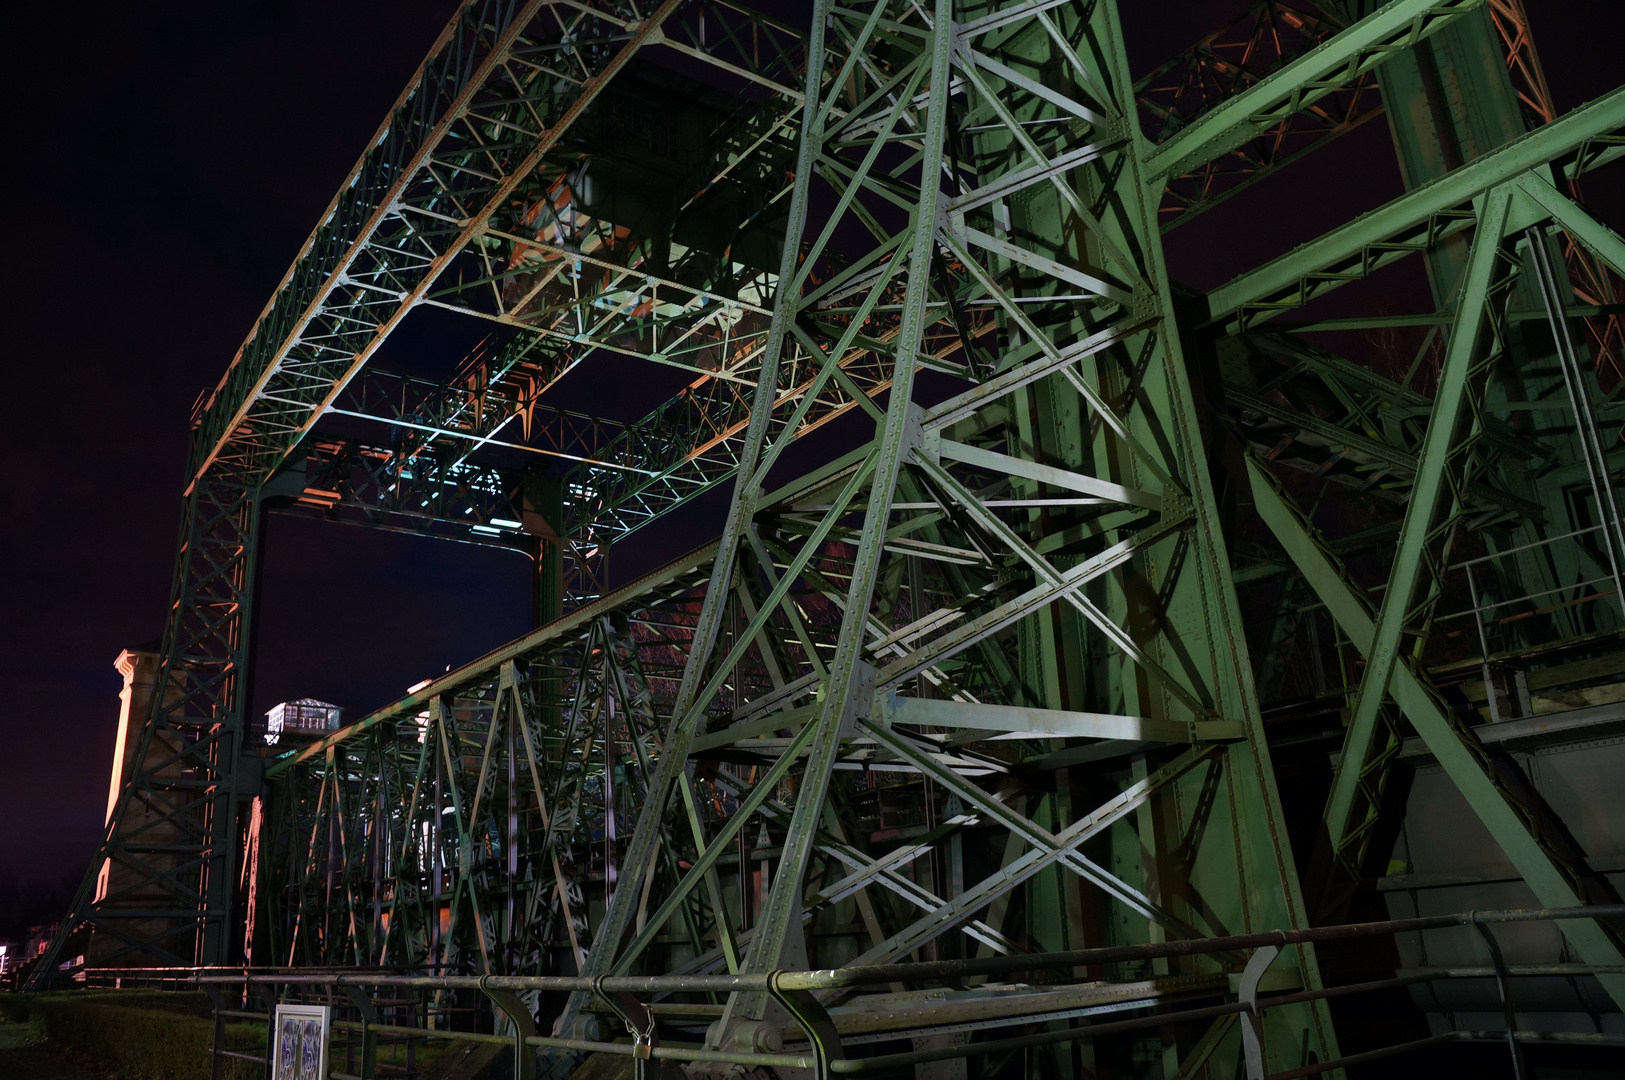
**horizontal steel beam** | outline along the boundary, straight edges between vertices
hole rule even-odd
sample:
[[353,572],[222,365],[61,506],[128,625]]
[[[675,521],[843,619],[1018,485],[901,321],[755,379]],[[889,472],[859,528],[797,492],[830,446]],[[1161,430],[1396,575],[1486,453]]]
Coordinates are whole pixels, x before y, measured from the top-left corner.
[[1160,185],[1166,177],[1184,172],[1234,149],[1336,89],[1351,82],[1398,51],[1415,45],[1476,6],[1479,0],[1395,0],[1274,73],[1212,109],[1153,150],[1146,160],[1146,179]]
[[1031,707],[1009,706],[904,697],[894,692],[876,696],[876,714],[888,728],[897,724],[972,729],[1021,737],[1042,738],[1057,737],[1151,741],[1173,743],[1189,743],[1192,733],[1189,724],[1140,717],[1077,712]]
[[863,965],[804,972],[781,971],[719,975],[502,976],[396,975],[355,972],[235,969],[229,972],[182,968],[182,979],[196,985],[275,985],[474,989],[484,986],[498,989],[622,993],[730,992],[769,989],[826,990],[887,984],[897,981],[956,981],[979,976],[1011,975],[1165,958],[1234,952],[1261,947],[1356,939],[1466,926],[1552,921],[1567,926],[1579,921],[1625,918],[1625,905],[1578,906],[1484,910],[1320,927],[1275,929],[1257,933],[1007,956],[899,964]]
[[451,694],[458,688],[483,677],[493,677],[501,666],[551,642],[578,632],[592,622],[653,591],[676,583],[708,567],[718,547],[714,542],[698,548],[679,559],[489,653],[439,677],[418,690],[300,750],[287,753],[268,766],[265,773],[267,779],[282,775],[294,766],[321,758],[328,750],[359,738],[369,729],[388,722],[418,715],[437,697]]
[[[1491,187],[1577,149],[1589,141],[1625,126],[1625,88],[1621,88],[1411,191],[1381,207],[1209,292],[1207,317],[1210,323],[1237,318],[1249,325],[1277,311],[1303,303],[1312,296],[1409,252],[1427,237],[1414,235],[1435,216],[1462,208]],[[1448,228],[1465,228],[1471,221],[1464,218]]]

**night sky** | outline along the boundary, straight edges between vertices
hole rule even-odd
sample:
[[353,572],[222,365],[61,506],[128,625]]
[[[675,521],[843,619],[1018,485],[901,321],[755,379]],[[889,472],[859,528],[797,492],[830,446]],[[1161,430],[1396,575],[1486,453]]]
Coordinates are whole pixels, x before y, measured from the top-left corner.
[[[218,379],[334,191],[454,9],[450,0],[25,5],[9,19],[4,74],[12,122],[5,180],[13,213],[0,344],[8,425],[0,444],[0,662],[7,700],[0,714],[0,940],[57,915],[93,851],[102,824],[121,680],[112,666],[121,649],[157,639],[169,590],[192,402]],[[357,716],[398,696],[409,684],[469,660],[530,627],[529,560],[515,554],[272,515],[267,534],[255,709],[307,694],[336,702]],[[1174,276],[1203,289],[1402,192],[1385,125],[1378,120],[1170,236]],[[1564,111],[1625,81],[1619,4],[1526,0],[1558,108]],[[1246,0],[1135,0],[1121,5],[1138,75],[1247,8]],[[380,366],[446,375],[486,329],[454,316],[413,318],[380,353]],[[608,360],[569,380],[569,406],[629,420],[666,395],[665,375],[628,381],[636,361]],[[614,577],[624,579],[705,538],[727,498],[720,492],[687,514],[678,548],[658,529],[634,537],[615,553]],[[1617,172],[1587,182],[1592,209],[1618,230],[1625,222],[1625,188]]]

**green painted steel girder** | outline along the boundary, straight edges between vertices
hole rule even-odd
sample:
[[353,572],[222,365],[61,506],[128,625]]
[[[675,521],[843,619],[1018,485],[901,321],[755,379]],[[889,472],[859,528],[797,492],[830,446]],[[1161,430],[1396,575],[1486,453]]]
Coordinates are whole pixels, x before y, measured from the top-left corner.
[[1354,703],[1344,750],[1344,764],[1337,772],[1325,817],[1332,841],[1340,843],[1347,829],[1363,764],[1367,757],[1405,631],[1411,623],[1413,594],[1426,569],[1438,563],[1427,548],[1438,532],[1440,512],[1456,512],[1460,507],[1440,504],[1455,499],[1457,486],[1449,483],[1451,462],[1461,455],[1461,417],[1477,413],[1469,401],[1471,374],[1478,365],[1477,353],[1486,322],[1500,315],[1486,310],[1501,253],[1512,193],[1502,186],[1491,191],[1480,214],[1467,272],[1457,303],[1456,318],[1400,532],[1394,563],[1373,635],[1363,649],[1368,661]]
[[[1246,326],[1305,302],[1311,297],[1424,246],[1442,231],[1467,228],[1472,218],[1460,209],[1487,190],[1625,127],[1625,91],[1625,87],[1580,107],[1514,141],[1392,201],[1208,293],[1208,318],[1214,323],[1238,318]],[[1434,219],[1454,211],[1459,215],[1447,223]]]
[[1216,107],[1149,152],[1146,164],[1147,181],[1161,184],[1163,179],[1219,157],[1372,69],[1396,51],[1412,47],[1476,6],[1481,0],[1395,0],[1273,74]]
[[[631,930],[657,866],[662,821],[687,816],[684,762],[700,745],[760,756],[759,784],[794,779],[794,806],[772,817],[783,830],[776,870],[738,964],[747,972],[811,963],[804,884],[825,841],[824,809],[851,796],[839,767],[864,754],[861,721],[873,717],[877,693],[926,682],[956,696],[960,658],[979,649],[1004,656],[1000,682],[960,699],[987,724],[1010,724],[1015,705],[1072,715],[1054,689],[1066,677],[1076,693],[1121,700],[1120,714],[1169,718],[1135,730],[1227,736],[1223,751],[1203,748],[1180,766],[1153,786],[1189,787],[1196,757],[1211,758],[1230,784],[1223,843],[1208,833],[1198,857],[1169,849],[1140,797],[1111,816],[1114,838],[1140,867],[1106,870],[1068,849],[1054,800],[1022,819],[990,793],[886,737],[878,741],[1001,828],[1025,819],[1004,867],[974,894],[1001,909],[1018,885],[1034,890],[1035,934],[1091,933],[1061,902],[1079,877],[1125,912],[1133,934],[1191,934],[1194,921],[1298,923],[1304,919],[1249,673],[1178,333],[1153,210],[1146,205],[1139,141],[1108,138],[1088,154],[1067,145],[1084,124],[1110,137],[1135,100],[1113,7],[939,3],[930,12],[902,3],[849,11],[822,4],[814,18],[852,51],[809,68],[808,119],[794,209],[823,184],[834,208],[806,227],[801,263],[786,266],[773,320],[799,330],[834,290],[853,300],[827,344],[797,335],[823,368],[800,401],[762,396],[780,344],[768,347],[744,451],[760,461],[741,466],[717,561],[672,704],[660,763],[584,970],[599,975],[653,962],[662,926],[692,897],[741,825],[696,842],[696,859],[637,934]],[[871,409],[876,437],[811,506],[774,513],[761,500],[761,482],[788,439],[816,392],[859,338],[895,358],[887,409]],[[801,654],[758,716],[734,706],[734,725],[716,730],[721,694],[762,633],[795,636],[803,613],[782,602],[801,579],[839,623],[829,650]],[[937,333],[977,360],[959,304],[989,308],[1013,346],[994,350],[989,373],[951,401],[928,411],[910,401],[913,376]],[[892,959],[957,928],[974,937],[966,900],[928,899],[915,922],[873,946],[876,960]],[[1128,879],[1153,877],[1142,851],[1212,885],[1201,889],[1224,908],[1199,911]],[[771,1002],[748,994],[731,1000],[709,1039],[715,1045],[768,1018]],[[944,632],[921,634],[902,626],[900,582],[914,559],[942,581],[906,600],[913,621]],[[1128,598],[1148,574],[1157,578],[1167,612],[1142,626]],[[1295,1022],[1328,1054],[1335,1039],[1325,1012],[1305,1009],[1300,1019],[1269,1027],[1276,1041]],[[1061,670],[1088,640],[1107,650],[1092,688]],[[1036,504],[1075,507],[1077,537],[1047,533]],[[1021,402],[1040,389],[1050,414],[1035,452]],[[1124,364],[1145,365],[1140,392],[1114,404]],[[1021,856],[1021,836],[1058,844],[1052,865]],[[1239,848],[1267,886],[1238,888],[1233,853]],[[853,58],[876,36],[888,39],[861,80]],[[1063,92],[1032,76],[1055,64],[1075,86]],[[763,592],[747,613],[733,610],[742,582]],[[978,492],[991,487],[1013,496],[991,515]],[[1312,953],[1292,957],[1306,984],[1319,978]],[[579,994],[559,1022],[568,1029],[587,1003]],[[1069,620],[1067,634],[1043,635],[1057,612]],[[945,588],[965,599],[929,615]],[[962,124],[978,133],[967,147],[952,134]],[[835,541],[844,549],[838,568],[824,565]],[[791,412],[782,429],[762,412]]]

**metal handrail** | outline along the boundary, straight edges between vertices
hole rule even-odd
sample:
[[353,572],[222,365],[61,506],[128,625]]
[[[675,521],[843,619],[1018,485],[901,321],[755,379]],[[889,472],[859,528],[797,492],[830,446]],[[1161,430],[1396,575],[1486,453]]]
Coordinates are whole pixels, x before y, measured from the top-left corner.
[[1324,927],[1274,930],[1253,934],[972,959],[848,967],[802,972],[778,971],[756,974],[633,976],[382,976],[304,973],[285,968],[286,973],[196,976],[196,983],[253,983],[399,986],[416,988],[542,990],[571,992],[650,993],[689,992],[764,992],[772,990],[829,990],[895,982],[950,981],[981,975],[1001,975],[1120,962],[1237,951],[1271,945],[1279,946],[1426,930],[1479,923],[1625,918],[1625,904],[1467,912]]
[[[820,1078],[895,1069],[915,1064],[1064,1043],[1152,1027],[1236,1015],[1242,1017],[1244,1041],[1260,1014],[1272,1008],[1452,978],[1496,976],[1504,994],[1506,977],[1537,974],[1625,974],[1625,965],[1505,965],[1492,949],[1493,967],[1431,968],[1369,982],[1258,997],[1258,981],[1274,956],[1285,946],[1466,926],[1585,919],[1625,919],[1625,904],[1468,912],[1197,939],[974,959],[727,975],[589,976],[532,976],[397,974],[340,969],[107,969],[89,974],[160,977],[173,984],[203,988],[215,1002],[217,1032],[224,1018],[267,1016],[225,1007],[223,986],[261,987],[259,996],[268,1001],[278,987],[342,987],[353,1000],[360,987],[479,991],[504,1015],[525,1008],[514,992],[531,990],[586,992],[610,1002],[612,1010],[626,1019],[624,994],[765,992],[784,1004],[812,1044],[809,1051],[759,1052],[725,1051],[690,1045],[660,1045],[640,1031],[632,1042],[535,1035],[532,1016],[520,1017],[517,1032],[503,1035],[427,1028],[371,1021],[334,1021],[334,1029],[361,1032],[365,1040],[387,1035],[630,1056],[642,1063],[654,1059],[809,1069]],[[1002,1039],[866,1057],[845,1058],[836,1026],[813,993],[892,983],[945,982],[953,984],[974,976],[1000,976],[1101,964],[1254,950],[1236,1001],[1107,1022],[1078,1025]],[[1625,1036],[1508,1030],[1500,1032],[1457,1031],[1273,1073],[1265,1072],[1262,1052],[1248,1052],[1249,1080],[1290,1080],[1451,1042],[1498,1041],[1509,1045],[1516,1075],[1522,1077],[1521,1046],[1540,1042],[1625,1047]],[[265,1060],[222,1047],[218,1037],[214,1049],[217,1075],[225,1057]],[[526,1075],[521,1055],[516,1055],[516,1077]],[[369,1065],[356,1080],[375,1080]]]

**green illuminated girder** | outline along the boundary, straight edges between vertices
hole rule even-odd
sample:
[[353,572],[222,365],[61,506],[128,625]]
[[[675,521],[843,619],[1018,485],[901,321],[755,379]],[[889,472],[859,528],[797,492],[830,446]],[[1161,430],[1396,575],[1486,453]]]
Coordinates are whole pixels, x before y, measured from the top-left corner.
[[1147,174],[1160,177],[1178,174],[1221,156],[1381,64],[1393,52],[1415,45],[1476,6],[1480,0],[1394,0],[1293,62],[1214,108],[1156,147],[1146,158]]
[[524,209],[514,197],[607,84],[646,44],[675,48],[770,85],[795,69],[796,34],[728,5],[712,5],[710,26],[731,34],[743,29],[761,62],[754,72],[726,62],[727,50],[705,46],[696,36],[698,5],[669,0],[648,13],[614,1],[599,7],[534,0],[517,5],[472,0],[459,11],[353,171],[201,413],[202,451],[191,467],[200,476],[219,460],[257,476],[274,471],[412,307],[429,299],[437,279],[464,252],[486,266],[482,237],[521,236]]
[[[794,805],[767,816],[785,829],[774,879],[739,967],[747,971],[820,962],[803,938],[803,881],[829,842],[824,808],[845,803],[838,766],[876,754],[929,775],[967,807],[1016,835],[1017,858],[983,884],[941,904],[861,956],[876,963],[919,949],[1057,865],[1086,880],[1141,934],[1211,932],[1215,926],[1300,921],[1290,853],[1279,841],[1276,804],[1220,540],[1158,247],[1153,182],[1141,175],[1119,33],[1108,4],[1096,4],[1087,21],[1053,4],[958,9],[941,2],[933,12],[886,4],[816,13],[853,59],[813,65],[792,236],[814,182],[829,184],[835,212],[806,226],[803,262],[785,265],[763,369],[795,335],[831,379],[849,347],[884,327],[898,358],[884,412],[873,406],[876,436],[803,505],[768,512],[759,488],[787,437],[770,439],[775,386],[759,382],[728,520],[663,743],[664,755],[624,862],[627,883],[655,863],[663,820],[680,820],[686,758],[725,738],[764,761],[753,799],[783,778],[794,778]],[[934,752],[909,711],[921,679],[978,722],[1008,731],[1034,722],[1025,689],[1005,681],[969,697],[955,665],[1037,614],[1076,613],[1081,634],[1116,654],[1100,666],[1102,707],[1044,701],[1043,722],[1075,736],[1119,731],[1178,742],[1240,740],[1188,750],[1093,814],[1066,813],[1052,828],[1014,815],[1001,799],[961,774],[976,758]],[[1137,837],[1163,860],[1161,881],[1193,874],[1214,907],[1195,912],[1171,886],[1158,891],[1149,869],[1106,871],[1075,846],[1125,823],[1142,805],[1216,768],[1229,778],[1223,842],[1205,838],[1189,866],[1150,834]],[[710,731],[707,718],[761,631],[794,639],[799,610],[783,605],[803,580],[837,605],[842,623],[832,654],[791,653],[754,718],[746,712],[729,731]],[[588,975],[659,965],[649,949],[745,824],[743,811],[705,843],[690,871],[654,890],[667,899],[635,933],[636,894],[618,891],[588,959]],[[1032,458],[1015,425],[1012,394],[1039,386],[1075,400],[1088,457],[1058,465]],[[956,361],[980,383],[928,410],[911,401],[913,376],[934,335],[961,340]],[[801,329],[820,315],[820,299],[851,284],[859,288],[827,345]],[[712,1035],[713,1046],[769,1013],[767,1001],[737,996]],[[944,607],[939,584],[904,597],[911,562],[939,581],[954,567],[967,586]],[[991,307],[1000,337],[979,349],[958,312]],[[1153,622],[1138,622],[1127,601],[1151,577],[1159,611]],[[1323,1053],[1335,1053],[1325,1015],[1307,1010],[1293,1031],[1309,1026]],[[1238,888],[1233,852],[1238,844],[1268,885]],[[1068,223],[1064,229],[1026,219],[1012,232],[1011,200]],[[844,266],[812,288],[806,274],[838,250]],[[1124,365],[1140,372],[1135,396],[1119,400]],[[748,614],[734,611],[736,589],[760,594]],[[1316,978],[1310,954],[1294,958],[1306,983]],[[1066,72],[1064,92],[1032,74]],[[560,1023],[567,1032],[584,1001],[575,1001]],[[827,565],[835,541],[851,554]],[[786,735],[753,749],[753,735]],[[1056,527],[1029,512],[1046,505]],[[808,397],[779,408],[811,409]]]
[[1600,155],[1591,151],[1607,140],[1606,154],[1617,148],[1611,145],[1625,127],[1625,89],[1617,90],[1577,109],[1503,147],[1473,161],[1208,293],[1209,319],[1245,328],[1301,305],[1350,280],[1356,280],[1408,254],[1424,250],[1442,238],[1473,225],[1472,201],[1490,188],[1568,154],[1579,154],[1578,164],[1590,168]]

